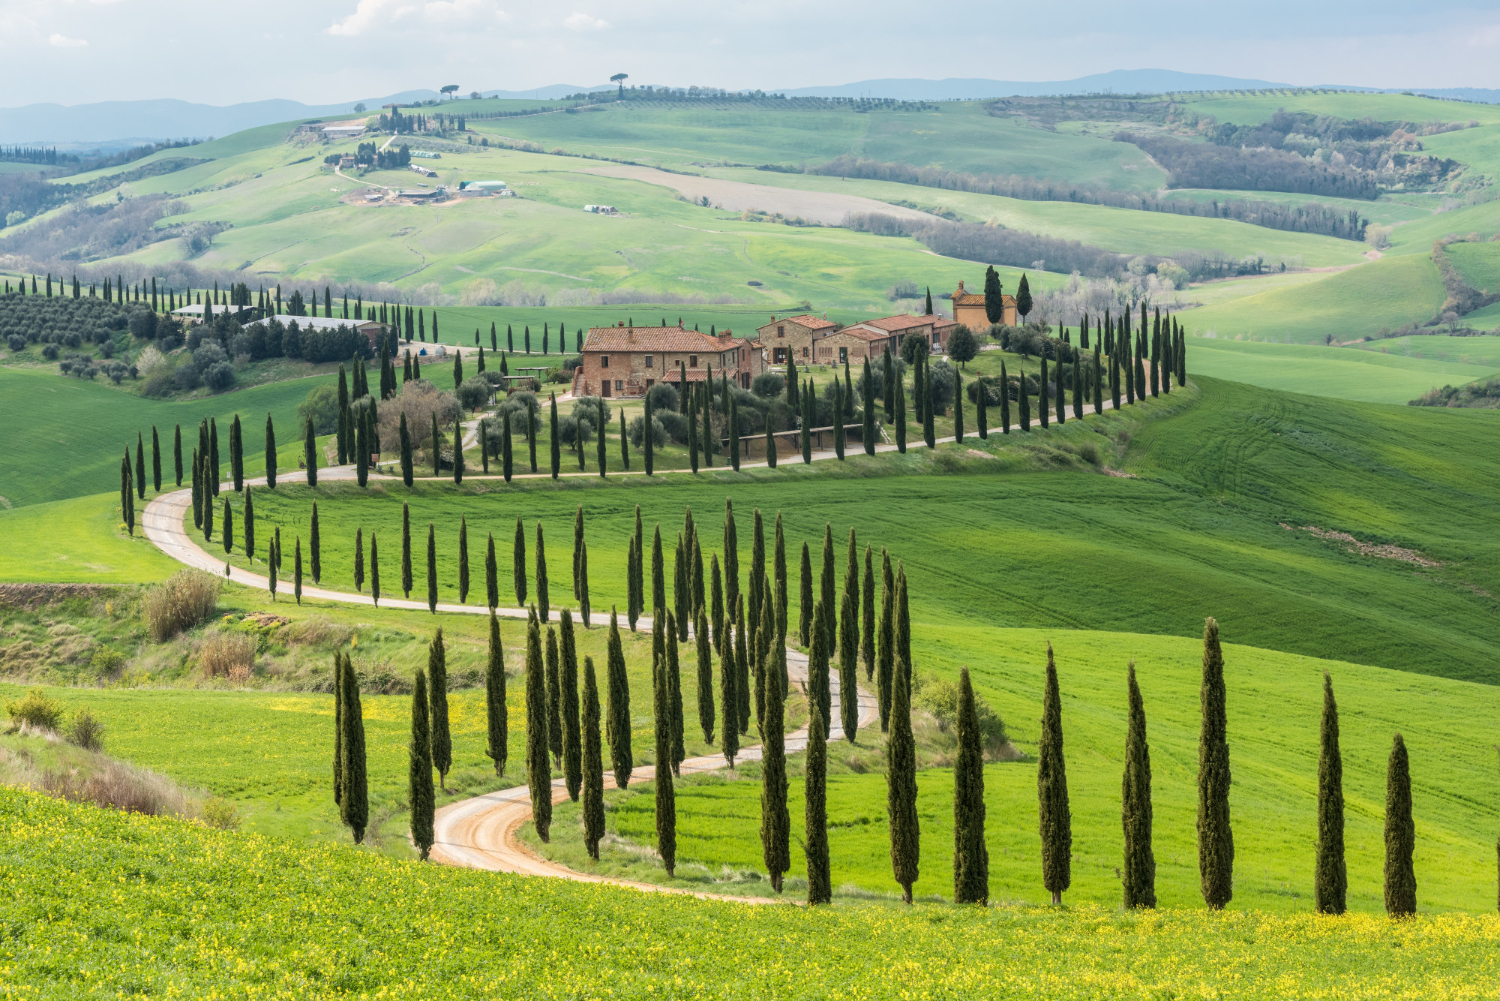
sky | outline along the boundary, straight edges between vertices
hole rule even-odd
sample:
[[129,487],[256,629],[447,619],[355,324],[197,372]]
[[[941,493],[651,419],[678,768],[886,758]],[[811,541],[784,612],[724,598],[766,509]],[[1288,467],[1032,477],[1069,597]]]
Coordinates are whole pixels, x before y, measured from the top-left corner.
[[1376,87],[1500,87],[1500,5],[1431,0],[1414,10],[1408,0],[1273,0],[1245,5],[1160,0],[1147,6],[1083,0],[1056,7],[1003,0],[931,0],[919,5],[891,0],[732,0],[534,1],[492,0],[25,0],[0,0],[0,105],[176,98],[213,105],[284,97],[310,104],[334,103],[453,83],[469,90],[520,90],[552,84],[598,85],[622,71],[635,83],[751,89],[831,85],[887,77],[1060,80],[1108,70],[1158,67],[1306,85],[1333,84]]

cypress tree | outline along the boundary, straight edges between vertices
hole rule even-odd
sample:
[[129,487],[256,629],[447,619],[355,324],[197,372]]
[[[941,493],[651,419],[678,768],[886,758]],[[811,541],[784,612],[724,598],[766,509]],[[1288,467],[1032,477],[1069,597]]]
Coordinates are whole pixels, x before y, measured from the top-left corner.
[[[686,626],[691,587],[687,565],[686,547],[682,533],[680,533],[674,551],[674,560],[672,590],[673,594],[671,609],[675,622]],[[678,628],[674,624],[673,633]]]
[[135,463],[134,480],[139,498],[144,501],[146,491],[146,483],[143,438],[138,431],[138,437]]
[[888,550],[882,549],[882,606],[877,649],[877,700],[882,732],[888,732],[895,665],[895,584]]
[[736,608],[735,655],[736,676],[735,689],[738,702],[739,718],[739,730],[741,734],[748,733],[751,710],[752,695],[750,683],[749,649],[744,597],[743,592]]
[[659,658],[653,670],[654,763],[655,823],[657,839],[657,849],[669,877],[674,876],[676,845],[676,817],[672,767],[672,735],[670,699],[667,665]]
[[842,383],[835,377],[834,384],[834,439],[835,453],[838,460],[843,461],[845,457],[845,433],[844,404]]
[[894,387],[895,399],[895,433],[897,452],[905,455],[907,442],[907,414],[904,393],[904,386],[901,381],[897,380]]
[[775,543],[773,563],[777,606],[776,611],[778,634],[778,645],[784,645],[787,623],[788,591],[787,584],[788,580],[784,529],[780,512],[778,510],[775,532]]
[[294,540],[294,594],[297,604],[301,604],[303,574],[302,553],[300,545],[300,536]]
[[378,602],[380,595],[380,584],[377,539],[376,534],[372,532],[370,547],[370,574],[372,603],[378,607]]
[[161,490],[162,475],[161,470],[161,458],[159,437],[157,429],[153,424],[152,429],[153,436],[152,443],[152,476],[153,488],[158,494]]
[[181,427],[179,422],[174,428],[174,465],[175,483],[177,487],[181,487],[183,480],[183,456]]
[[[1018,398],[1019,420],[1020,431],[1029,432],[1030,428],[1030,400],[1023,368],[1018,377],[1020,385]],[[1043,403],[1043,411],[1045,407]]]
[[550,397],[550,405],[549,428],[550,440],[549,444],[550,472],[551,476],[554,480],[558,479],[560,472],[560,435],[556,396],[554,392]]
[[232,553],[234,540],[233,513],[230,498],[227,494],[224,498],[221,532],[222,545],[226,554]]
[[935,448],[934,412],[935,408],[932,403],[932,381],[930,365],[925,359],[922,363],[922,377],[924,381],[923,400],[923,435],[925,443],[929,449]]
[[876,616],[874,599],[875,595],[872,548],[867,544],[865,552],[861,605],[861,624],[860,657],[865,666],[867,682],[873,680],[875,663],[875,642]]
[[[202,470],[197,451],[193,450],[191,461],[191,503],[195,528],[201,528],[203,503],[201,475]],[[129,495],[127,486],[130,475],[128,464],[122,460],[121,473],[121,490],[122,518],[129,514]]]
[[585,545],[580,559],[581,593],[579,605],[581,618],[585,629],[591,628],[591,605],[589,593],[588,562],[587,546]]
[[841,688],[840,697],[841,722],[845,740],[853,745],[858,726],[857,669],[857,622],[851,591],[846,588],[840,600],[841,618],[840,636],[839,671]]
[[277,594],[279,566],[279,538],[274,535],[269,548],[267,561],[269,590],[274,603]]
[[962,378],[956,369],[953,374],[955,391],[953,408],[955,425],[955,441],[960,444],[963,442],[964,430],[962,388]]
[[[828,639],[828,649],[830,657],[836,650],[837,605],[835,603],[835,556],[830,523],[825,522],[825,534],[822,551],[819,598],[822,608],[822,617],[814,624],[826,632]],[[832,718],[826,711],[824,715],[825,722]]]
[[1151,799],[1151,767],[1143,703],[1132,659],[1128,671],[1128,724],[1122,792],[1122,822],[1124,845],[1122,872],[1123,906],[1127,908],[1152,908],[1156,906],[1155,879],[1156,866],[1152,842],[1153,810]]
[[562,726],[560,659],[556,629],[548,627],[546,635],[545,666],[548,747],[552,754],[554,767],[561,767],[563,745]]
[[711,557],[710,586],[710,601],[711,617],[710,617],[712,645],[716,651],[722,648],[722,641],[724,626],[724,597],[722,575],[718,560],[718,554],[714,553]]
[[958,751],[954,769],[954,903],[988,904],[988,857],[985,839],[985,814],[982,740],[979,728],[976,704],[969,671],[966,665],[961,669],[956,721]]
[[664,561],[659,523],[654,529],[651,572],[652,576],[652,611],[653,617],[664,615],[666,608],[666,595]]
[[[320,534],[317,504],[313,502],[310,520],[310,543],[309,548],[311,573],[315,583],[320,582],[321,573]],[[248,527],[247,529],[247,548],[249,543]],[[249,512],[247,507],[247,519],[249,516]],[[249,496],[247,491],[247,506]]]
[[506,673],[498,618],[492,608],[490,618],[488,655],[485,672],[487,736],[486,754],[493,759],[496,776],[504,774],[508,756],[508,711],[506,703]]
[[652,476],[654,472],[654,435],[653,430],[655,418],[653,400],[649,393],[645,396],[643,426],[643,442],[642,446],[646,476]]
[[812,637],[811,633],[813,624],[813,584],[810,551],[808,544],[804,541],[802,549],[799,600],[799,645],[806,647],[810,646]]
[[581,742],[578,693],[578,668],[573,620],[569,609],[564,608],[561,613],[560,631],[559,712],[561,728],[562,764],[567,791],[571,800],[578,801],[582,778],[581,769]]
[[826,788],[827,756],[827,723],[816,710],[810,714],[804,789],[805,840],[804,849],[806,859],[809,905],[831,904],[831,882],[830,859],[827,831]]
[[499,600],[498,583],[498,572],[493,533],[488,533],[485,567],[486,605],[492,611],[498,607]]
[[1082,364],[1082,355],[1075,351],[1072,367],[1073,378],[1072,391],[1072,402],[1074,418],[1078,420],[1082,420],[1084,412]]
[[350,421],[353,426],[350,432],[352,458],[356,468],[356,481],[360,487],[365,487],[368,481],[369,459],[371,448],[367,433],[366,411],[361,407],[356,418],[355,412],[351,410]]
[[413,581],[410,532],[409,509],[407,504],[403,502],[402,519],[402,555],[401,580],[404,596],[409,599]]
[[816,394],[813,384],[810,379],[802,395],[802,417],[800,427],[800,439],[802,456],[804,464],[810,464],[812,460],[812,450],[810,432],[816,418]]
[[433,470],[433,477],[440,476],[441,450],[441,441],[436,412],[431,415],[431,432],[430,436]]
[[600,727],[600,707],[594,663],[591,656],[584,659],[584,685],[581,726],[582,732],[581,791],[583,828],[585,845],[590,857],[597,861],[599,857],[598,845],[605,831],[603,796],[603,766]]
[[461,517],[458,551],[459,593],[460,603],[466,603],[470,585],[470,575],[467,536],[466,517]]
[[1339,743],[1338,712],[1329,675],[1324,671],[1323,706],[1320,729],[1320,753],[1318,775],[1318,830],[1315,873],[1315,909],[1320,913],[1341,915],[1346,909],[1347,881],[1344,847],[1344,802],[1342,790],[1342,764]]
[[607,436],[608,426],[605,414],[605,406],[602,397],[597,400],[597,426],[598,430],[597,443],[597,465],[599,477],[604,478],[607,474]]
[[727,634],[722,648],[720,664],[721,749],[730,768],[734,769],[734,760],[739,748],[739,723],[738,714],[737,673],[733,642]]
[[705,743],[713,744],[715,721],[715,708],[712,687],[712,653],[707,615],[701,605],[697,610],[694,630],[697,658],[697,684],[699,721]]
[[1100,414],[1103,410],[1103,367],[1099,344],[1096,340],[1094,350],[1093,367],[1093,390],[1092,401],[1095,414]]
[[210,486],[212,496],[216,498],[219,494],[222,474],[215,418],[209,417],[209,446],[207,454],[211,457],[211,474]]
[[737,527],[731,499],[726,498],[723,536],[724,566],[724,599],[728,608],[732,609],[739,599],[740,581],[738,562]]
[[432,762],[428,710],[427,684],[425,671],[418,669],[415,680],[411,714],[411,736],[409,746],[409,785],[410,831],[412,840],[423,860],[427,859],[434,840],[434,792],[432,780]]
[[344,693],[343,653],[335,650],[333,671],[334,691],[334,717],[335,745],[333,759],[333,788],[335,805],[341,805],[343,796],[343,755],[344,725],[343,721]]
[[354,563],[353,574],[357,592],[361,592],[365,577],[364,552],[362,528],[356,530],[356,536],[354,552]]
[[[814,628],[808,659],[808,699],[811,712],[815,712],[823,719],[829,718],[831,702],[828,633],[820,628]],[[821,600],[815,603],[816,619],[822,615],[822,604]]]
[[536,572],[536,602],[541,622],[547,622],[549,617],[549,600],[548,575],[544,543],[542,523],[538,521],[536,525],[536,543],[535,550]]
[[1229,808],[1230,770],[1222,654],[1217,621],[1210,617],[1205,624],[1202,679],[1200,697],[1202,715],[1199,746],[1198,797],[1197,828],[1202,895],[1211,909],[1221,909],[1231,900],[1234,850]]
[[787,805],[787,784],[784,737],[784,698],[779,671],[768,671],[766,679],[766,707],[763,737],[761,807],[762,811],[760,833],[764,863],[773,887],[779,894],[782,890],[784,873],[790,868],[790,823]]
[[[212,474],[211,469],[207,468],[206,456],[204,473],[205,483],[204,490],[205,494],[203,506],[204,522],[203,528],[205,541],[212,540],[214,529],[214,506],[212,486],[208,481]],[[125,462],[126,468],[128,498],[130,502],[130,509],[128,523],[133,533],[134,513],[133,480],[127,455]]]
[[465,464],[462,447],[463,441],[463,426],[461,420],[455,418],[455,427],[453,443],[454,456],[453,461],[454,470],[453,474],[455,486],[461,484],[465,470]]
[[748,624],[753,638],[758,631],[761,618],[760,605],[764,597],[766,576],[766,556],[764,522],[760,509],[756,507],[753,511],[752,530],[752,544],[747,593],[749,617]]
[[624,789],[628,786],[633,766],[631,739],[630,693],[619,633],[617,611],[612,608],[608,649],[607,675],[608,685],[608,697],[607,738],[611,747],[611,759],[617,788]]
[[988,436],[987,395],[987,389],[983,377],[979,375],[976,379],[976,430],[981,440],[987,440]]
[[514,466],[511,415],[511,411],[507,410],[502,413],[501,456],[502,460],[502,474],[506,483],[511,482]]
[[312,487],[317,486],[317,452],[315,431],[311,416],[307,416],[304,425],[304,462],[307,484]]
[[1069,888],[1071,877],[1070,867],[1072,842],[1071,819],[1065,766],[1059,685],[1052,649],[1049,641],[1048,648],[1042,721],[1038,747],[1037,781],[1043,881],[1054,905],[1061,905],[1063,891]]
[[[132,473],[130,467],[127,449],[127,456],[122,461],[120,473],[121,479],[120,491],[122,519],[126,526],[128,534],[133,535],[134,526]],[[195,504],[195,515],[199,506]]]
[[626,471],[630,471],[630,457],[629,444],[626,425],[626,416],[622,407],[620,413],[620,424],[619,435],[622,463],[622,468]]
[[242,426],[237,412],[233,417],[230,430],[230,451],[231,475],[236,493],[243,491],[243,469]]
[[429,531],[427,541],[426,575],[427,579],[427,598],[430,612],[435,614],[437,601],[437,573],[436,562],[435,529],[433,524],[429,522]]
[[440,786],[445,789],[445,777],[452,764],[452,742],[449,724],[446,660],[445,646],[441,627],[439,627],[429,648],[429,661],[428,665],[431,731],[431,752],[433,763],[439,774]]
[[403,482],[405,486],[409,488],[413,485],[414,475],[413,447],[405,413],[401,413],[400,418],[399,432],[400,446],[400,460]]
[[1416,882],[1413,865],[1415,838],[1408,753],[1401,734],[1397,732],[1394,736],[1388,763],[1384,833],[1385,851],[1384,874],[1384,895],[1386,910],[1393,917],[1409,917],[1416,913]]
[[[887,750],[888,818],[894,879],[903,887],[903,901],[912,903],[912,886],[919,878],[920,830],[916,806],[917,793],[916,776],[916,748],[911,726],[909,692],[905,685],[894,685]],[[906,665],[897,665],[904,674]]]
[[548,754],[548,717],[546,687],[542,657],[539,623],[534,611],[528,617],[526,668],[526,696],[527,730],[526,756],[528,784],[533,811],[534,826],[539,838],[545,843],[549,840],[552,809],[551,776]]
[[674,774],[678,774],[680,763],[685,759],[684,726],[678,639],[677,629],[671,628],[674,624],[669,615],[666,650],[666,678],[671,746],[671,766]]
[[633,548],[635,560],[630,570],[629,590],[633,592],[634,602],[629,611],[629,617],[633,633],[640,613],[644,607],[644,539],[640,507],[638,503],[635,508],[635,520],[631,543]]
[[526,605],[528,582],[526,570],[526,542],[522,520],[517,517],[513,545],[513,588],[517,605],[522,607]]
[[1065,390],[1063,382],[1061,356],[1054,371],[1055,387],[1054,401],[1056,422],[1061,426],[1066,423],[1065,405]]
[[368,822],[368,792],[365,736],[359,687],[351,659],[346,652],[343,657],[342,683],[339,687],[342,700],[339,723],[342,728],[340,738],[340,776],[342,787],[339,806],[343,823],[350,827],[354,842],[361,844]]
[[905,686],[910,691],[912,675],[912,661],[907,581],[903,561],[897,563],[895,585],[895,627],[894,631],[896,664],[899,669],[893,680]]
[[[1010,431],[1010,410],[1009,403],[1010,399],[1009,382],[1005,364],[1002,359],[1001,366],[1001,384],[1002,394],[1001,405],[1002,433],[1008,435]],[[1024,392],[1024,382],[1021,388]]]
[[[245,492],[243,522],[244,547],[247,560],[253,562],[255,546],[254,527],[253,493],[248,487]],[[314,534],[314,540],[318,536]]]

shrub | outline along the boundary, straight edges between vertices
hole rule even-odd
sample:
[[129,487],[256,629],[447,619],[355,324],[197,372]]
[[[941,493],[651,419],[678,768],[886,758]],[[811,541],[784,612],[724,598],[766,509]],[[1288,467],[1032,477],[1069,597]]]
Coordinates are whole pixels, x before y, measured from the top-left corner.
[[31,689],[19,702],[7,703],[6,708],[8,714],[14,723],[28,725],[34,728],[57,731],[63,712],[61,704],[47,697],[41,687]]
[[57,359],[59,353],[59,349],[57,343],[49,343],[43,346],[42,353],[44,358],[49,361],[53,361]]
[[[572,411],[572,415],[582,420],[587,420],[592,427],[598,424],[598,409],[601,397],[595,396],[582,396],[575,401]],[[607,424],[613,416],[613,410],[606,400],[604,406],[604,419]]]
[[892,301],[903,299],[914,299],[920,297],[923,293],[921,288],[912,280],[905,279],[895,283],[887,292],[887,298]]
[[216,392],[221,392],[231,387],[235,380],[233,366],[227,361],[221,361],[213,364],[201,372],[201,376],[204,383],[208,388]]
[[73,724],[66,736],[68,741],[84,749],[97,752],[102,750],[105,728],[101,722],[86,710],[80,710],[74,717]]
[[111,648],[100,646],[92,655],[89,665],[89,670],[95,677],[106,678],[117,674],[126,662],[126,658],[119,652]]
[[74,802],[86,802],[105,807],[152,816],[169,815],[184,815],[188,813],[186,797],[178,786],[165,776],[117,761],[108,761],[101,771],[87,775],[72,771],[49,772],[40,777],[40,786],[51,795]]
[[456,392],[457,399],[462,406],[471,411],[477,411],[486,404],[493,390],[492,385],[484,378],[469,378],[460,384]]
[[677,388],[665,382],[658,382],[647,393],[655,413],[659,415],[666,411],[678,411],[680,400]]
[[143,610],[153,641],[162,642],[205,621],[214,614],[221,585],[217,577],[199,570],[186,569],[152,588],[144,599]]
[[26,346],[26,341],[25,337],[18,334],[10,334],[7,339],[8,346],[12,352],[21,352]]
[[660,423],[671,440],[679,444],[687,444],[689,432],[687,418],[675,410],[663,410],[657,412],[653,415],[655,420]]
[[218,830],[238,830],[242,821],[233,803],[221,796],[213,796],[204,802],[200,810],[200,818],[205,825]]
[[198,658],[205,679],[222,677],[234,682],[243,682],[249,678],[256,650],[256,642],[252,637],[242,634],[220,632],[205,640],[199,649]]
[[751,385],[751,390],[755,396],[765,399],[771,399],[781,396],[785,388],[785,376],[775,372],[766,371],[754,378]]
[[[927,712],[935,718],[940,732],[946,733],[956,725],[959,691],[956,682],[931,676],[924,676],[913,679],[912,707]],[[1000,751],[1008,741],[1004,722],[982,697],[976,696],[976,709],[982,743],[987,753],[994,754]]]
[[[637,416],[629,422],[627,429],[627,435],[632,446],[638,449],[643,448],[644,434],[644,416]],[[666,432],[659,417],[653,415],[652,428],[652,441],[654,446],[659,447],[666,442]]]

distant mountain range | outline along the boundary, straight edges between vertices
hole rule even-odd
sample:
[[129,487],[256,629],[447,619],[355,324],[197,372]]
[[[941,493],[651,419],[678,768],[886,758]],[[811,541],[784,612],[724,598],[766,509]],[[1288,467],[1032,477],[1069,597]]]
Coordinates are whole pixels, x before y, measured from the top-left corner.
[[[0,108],[0,144],[46,144],[65,149],[116,149],[150,140],[223,136],[252,127],[303,118],[352,114],[356,102],[373,109],[387,103],[436,99],[440,95],[434,90],[415,90],[338,104],[310,105],[290,100],[267,100],[219,107],[172,99],[103,102],[79,105],[35,104],[17,108]],[[1112,71],[1063,81],[1029,82],[980,79],[875,79],[846,84],[773,90],[791,96],[877,97],[910,100],[968,100],[1010,96],[1101,93],[1154,93],[1203,90],[1239,90],[1290,87],[1294,85],[1257,80],[1154,69]],[[524,91],[482,90],[483,96],[516,99],[554,99],[578,92],[613,89],[609,86],[551,85]],[[1477,88],[1404,88],[1420,94],[1500,104],[1500,90]],[[1339,87],[1350,90],[1393,93],[1403,88]]]

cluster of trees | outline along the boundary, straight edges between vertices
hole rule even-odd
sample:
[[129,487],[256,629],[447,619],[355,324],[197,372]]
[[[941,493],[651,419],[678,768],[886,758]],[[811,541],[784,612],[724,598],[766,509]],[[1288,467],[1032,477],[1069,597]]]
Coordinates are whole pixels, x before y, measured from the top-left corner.
[[[1040,179],[959,172],[940,167],[887,162],[846,154],[826,163],[805,168],[805,173],[890,181],[943,189],[998,195],[1026,200],[1071,202],[1191,216],[1233,219],[1273,229],[1314,233],[1361,241],[1368,221],[1351,210],[1317,203],[1297,205],[1246,199],[1229,199],[1206,202],[1161,197],[1154,193],[1139,193],[1068,185]],[[798,168],[783,168],[767,165],[756,169],[798,172]]]
[[432,130],[441,132],[451,127],[461,131],[465,130],[464,116],[436,113],[430,116],[426,114],[403,115],[398,106],[378,115],[375,128],[379,131],[401,134],[422,133]]
[[122,305],[95,298],[75,298],[63,295],[64,287],[59,280],[56,290],[49,275],[44,285],[32,277],[32,288],[24,292],[5,283],[5,292],[0,295],[0,334],[14,351],[32,343],[52,344],[75,349],[86,343],[105,344],[128,327],[133,313]]
[[1163,135],[1124,133],[1115,136],[1118,141],[1133,143],[1168,170],[1170,187],[1279,191],[1347,198],[1374,199],[1380,194],[1380,187],[1373,173],[1306,158],[1292,151],[1262,147],[1246,148],[1189,142]]
[[[401,169],[409,165],[411,161],[409,148],[405,143],[394,149],[382,148],[379,144],[372,142],[358,144],[354,157],[357,166],[376,169]],[[343,154],[333,153],[324,158],[325,163],[334,164],[339,162]]]

